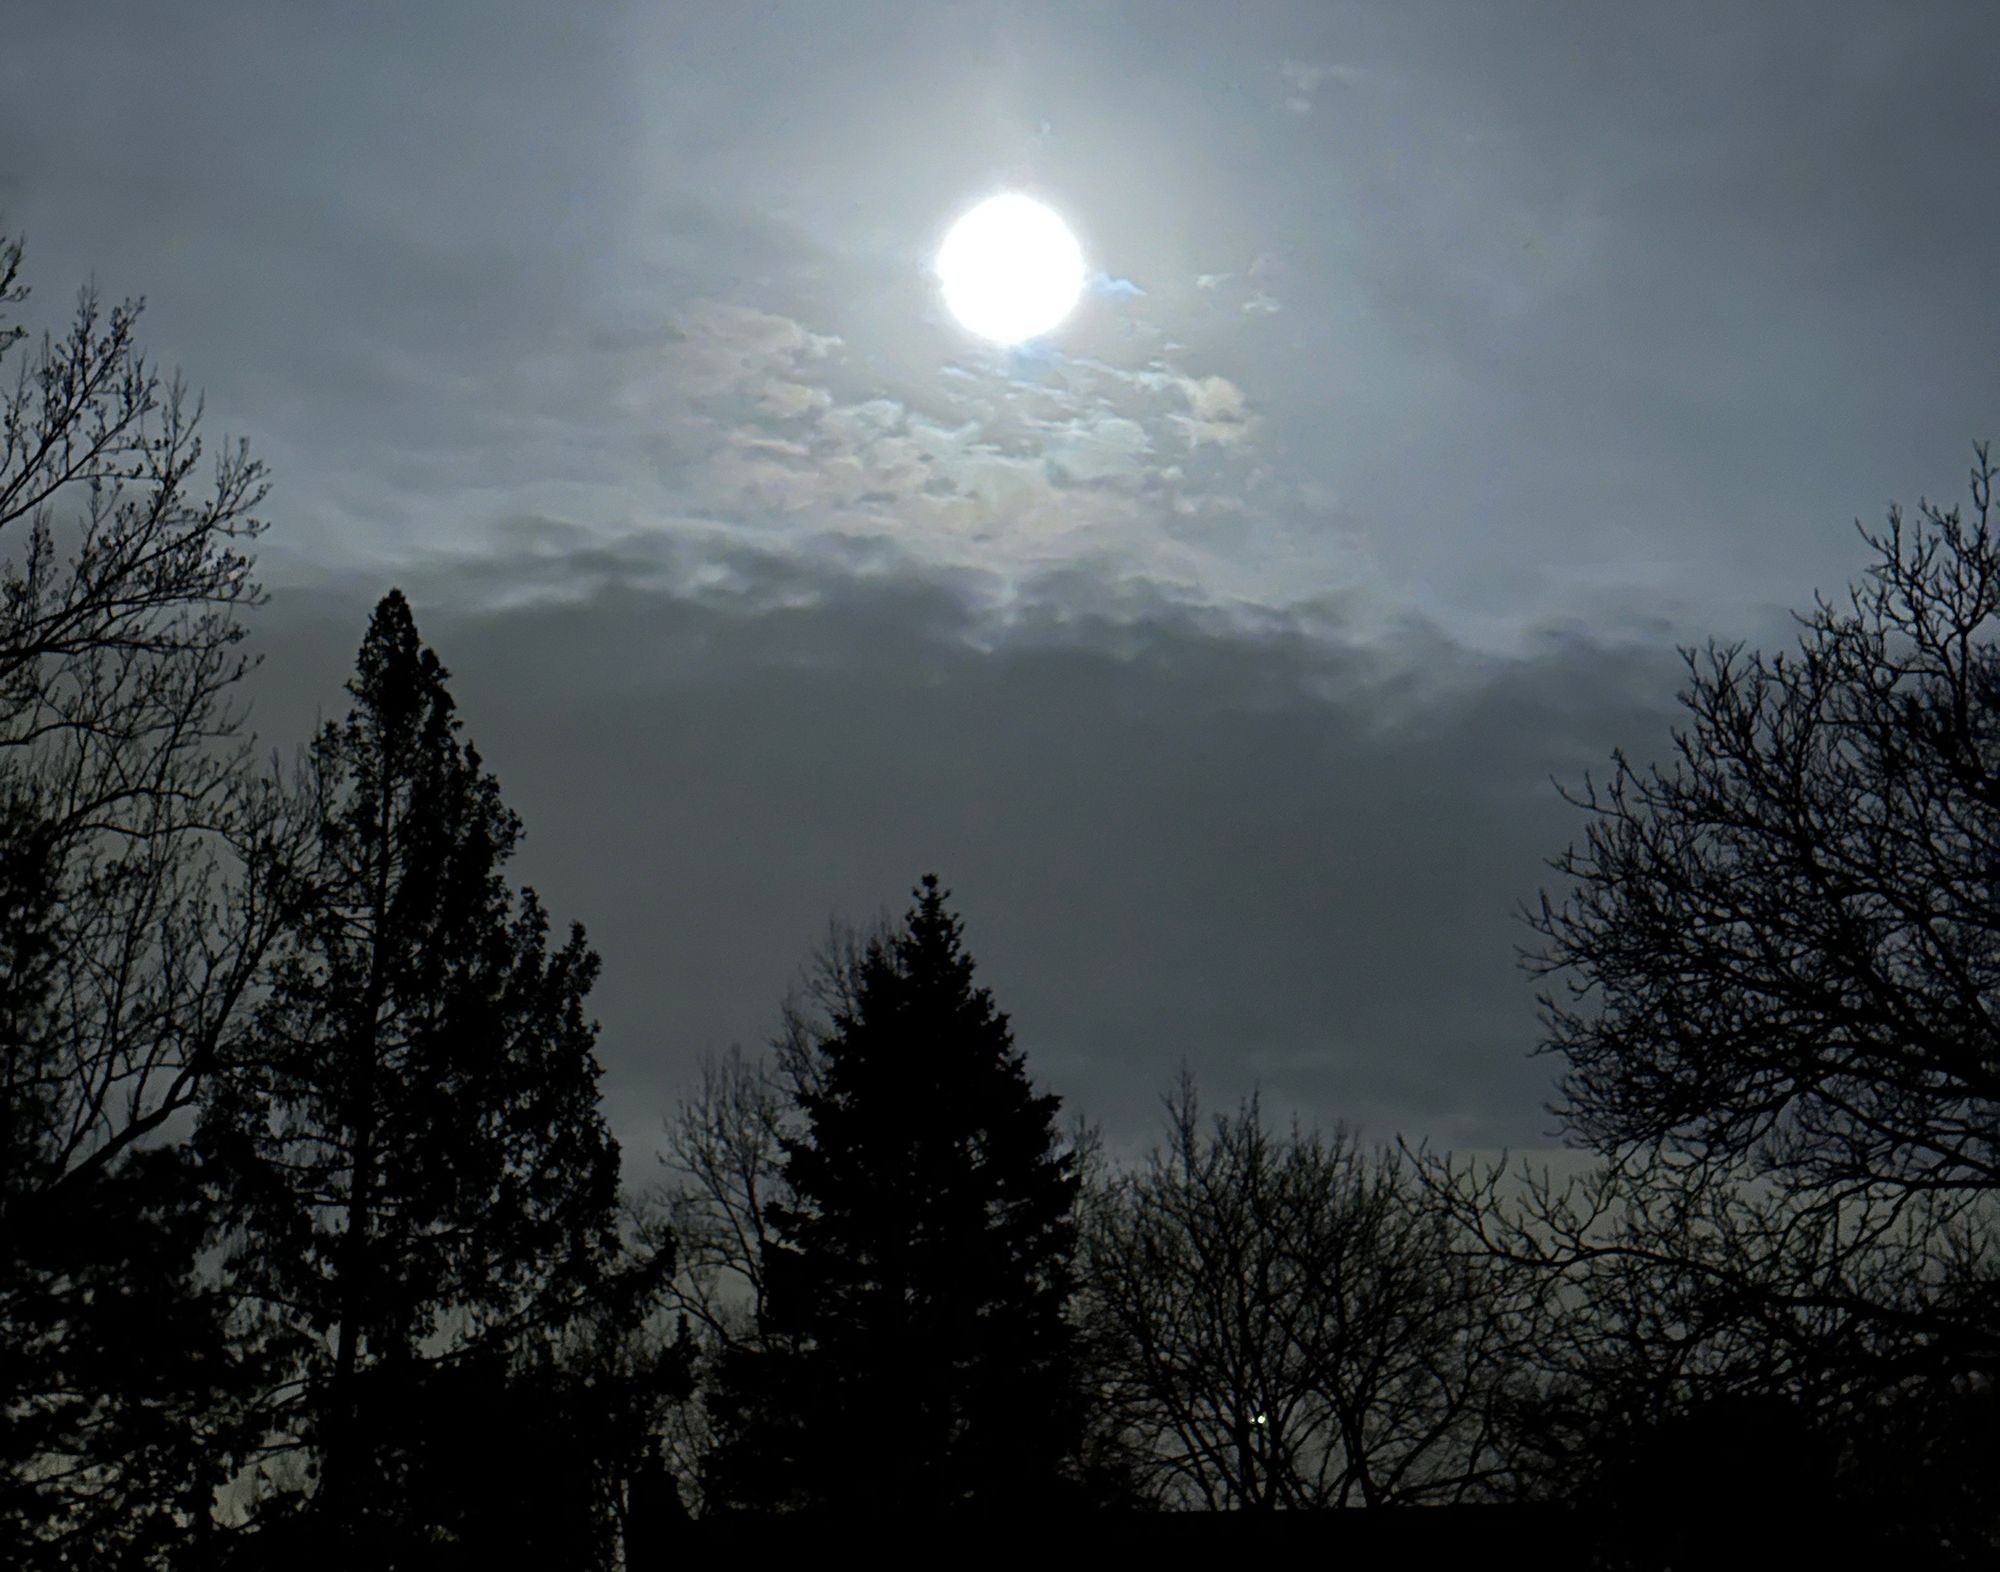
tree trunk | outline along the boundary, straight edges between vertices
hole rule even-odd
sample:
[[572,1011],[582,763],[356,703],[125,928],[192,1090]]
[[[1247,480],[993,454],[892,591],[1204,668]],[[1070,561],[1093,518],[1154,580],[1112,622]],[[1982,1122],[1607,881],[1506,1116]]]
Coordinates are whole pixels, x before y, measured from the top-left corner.
[[375,1158],[376,1077],[380,1013],[386,990],[387,916],[393,793],[385,781],[379,807],[380,837],[373,903],[372,949],[367,993],[355,1046],[356,1082],[348,1121],[354,1141],[347,1224],[340,1255],[340,1319],[329,1405],[328,1431],[323,1449],[320,1493],[336,1533],[352,1533],[358,1502],[363,1499],[364,1447],[356,1386],[362,1321],[372,1308],[370,1245]]

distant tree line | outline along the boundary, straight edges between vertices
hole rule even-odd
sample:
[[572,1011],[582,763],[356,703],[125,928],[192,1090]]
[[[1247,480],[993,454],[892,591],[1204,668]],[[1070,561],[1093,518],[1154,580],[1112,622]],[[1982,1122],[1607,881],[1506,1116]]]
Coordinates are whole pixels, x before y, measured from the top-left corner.
[[1584,783],[1585,840],[1554,864],[1563,886],[1526,911],[1565,1131],[1597,1161],[1577,1180],[1265,1120],[1256,1099],[1211,1116],[1184,1072],[1150,1154],[1121,1164],[1034,1079],[933,875],[899,923],[830,931],[762,1057],[712,1056],[667,1122],[659,1187],[623,1193],[587,1009],[598,957],[506,874],[523,829],[459,723],[442,665],[394,590],[369,618],[342,718],[286,764],[256,759],[238,702],[264,472],[239,445],[203,468],[199,403],[140,355],[134,302],[108,309],[86,290],[67,336],[30,343],[4,313],[23,299],[19,242],[0,243],[0,451],[0,1565],[36,1568],[663,1566],[732,1524],[953,1525],[968,1535],[1149,1516],[1537,1504],[1565,1518],[1578,1565],[1686,1564],[1759,1532],[1781,1547],[1836,1518],[1881,1554],[1982,1564],[2000,1550],[2000,1213],[2000,552],[1989,533],[1993,468],[1980,448],[1972,510],[1892,514],[1864,587],[1803,617],[1796,653],[1691,652],[1674,763]]

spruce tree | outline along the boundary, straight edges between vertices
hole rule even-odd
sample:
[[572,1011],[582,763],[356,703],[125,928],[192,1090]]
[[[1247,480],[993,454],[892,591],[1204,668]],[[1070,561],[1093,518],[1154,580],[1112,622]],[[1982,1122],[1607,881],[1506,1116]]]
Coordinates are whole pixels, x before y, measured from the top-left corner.
[[306,772],[318,834],[292,875],[296,923],[283,941],[260,1022],[261,1051],[210,1101],[207,1140],[242,1171],[247,1228],[235,1265],[243,1283],[303,1329],[303,1404],[291,1432],[317,1456],[320,1478],[311,1514],[318,1543],[376,1560],[439,1529],[427,1523],[408,1416],[438,1364],[500,1358],[532,1331],[544,1336],[600,1287],[616,1250],[617,1149],[599,1112],[595,1028],[583,1008],[599,963],[577,927],[552,950],[546,914],[531,888],[512,893],[501,875],[522,831],[475,749],[461,739],[443,665],[421,642],[406,598],[392,590],[374,611],[348,691],[355,703],[345,723],[328,723],[311,748]]
[[1082,1435],[1072,1336],[1064,1311],[1071,1289],[1078,1179],[1054,1127],[1059,1098],[1035,1093],[1005,1016],[976,982],[960,924],[933,874],[925,878],[901,931],[860,951],[797,1084],[803,1132],[782,1142],[788,1202],[773,1209],[762,1338],[725,1356],[713,1409],[722,1435],[710,1481],[713,1498],[748,1510],[800,1508],[893,1519],[1050,1505]]

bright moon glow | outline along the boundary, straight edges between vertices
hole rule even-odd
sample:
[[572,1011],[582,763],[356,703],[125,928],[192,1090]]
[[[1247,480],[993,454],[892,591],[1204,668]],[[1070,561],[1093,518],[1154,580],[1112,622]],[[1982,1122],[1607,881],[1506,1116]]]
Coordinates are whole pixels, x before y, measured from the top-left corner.
[[1048,333],[1068,315],[1084,283],[1084,261],[1079,245],[1059,216],[1043,204],[1016,193],[992,197],[962,216],[947,234],[935,263],[946,306],[961,325],[973,333],[1005,346]]

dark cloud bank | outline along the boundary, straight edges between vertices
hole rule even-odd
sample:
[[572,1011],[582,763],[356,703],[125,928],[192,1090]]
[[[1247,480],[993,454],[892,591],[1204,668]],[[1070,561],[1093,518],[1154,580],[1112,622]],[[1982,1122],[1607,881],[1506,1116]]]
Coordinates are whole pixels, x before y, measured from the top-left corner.
[[[1163,1087],[1185,1057],[1219,1100],[1261,1084],[1271,1107],[1464,1145],[1547,1144],[1548,1063],[1523,1058],[1535,1035],[1531,986],[1513,963],[1527,930],[1510,916],[1580,824],[1547,777],[1574,779],[1616,743],[1663,748],[1675,669],[1664,647],[1549,634],[1519,659],[1473,658],[1425,627],[1366,650],[1287,620],[1252,627],[1156,603],[983,621],[951,580],[815,571],[738,555],[725,589],[679,593],[658,578],[669,550],[526,550],[546,529],[525,531],[518,560],[481,559],[477,573],[539,596],[512,609],[466,614],[478,583],[436,575],[410,583],[424,632],[452,667],[464,720],[529,828],[518,872],[590,929],[606,960],[598,998],[611,1109],[636,1170],[654,1150],[658,1116],[706,1048],[761,1044],[792,976],[830,917],[899,912],[918,873],[937,868],[955,891],[976,957],[1040,1075],[1122,1144],[1145,1135]],[[283,591],[261,621],[257,713],[267,739],[286,739],[298,716],[334,712],[374,587]]]

